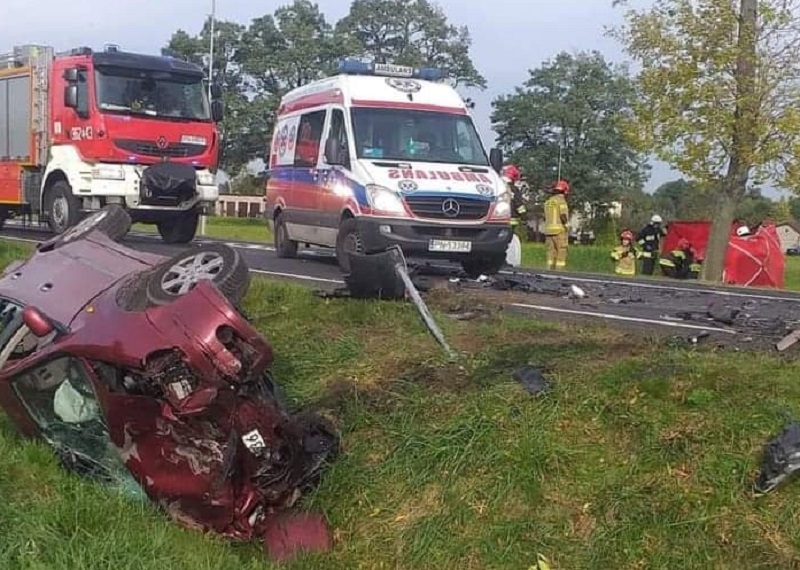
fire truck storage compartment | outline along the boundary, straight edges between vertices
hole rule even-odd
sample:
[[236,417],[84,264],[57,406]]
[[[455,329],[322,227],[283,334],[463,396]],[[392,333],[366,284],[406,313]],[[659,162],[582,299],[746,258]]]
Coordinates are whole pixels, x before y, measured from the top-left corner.
[[26,71],[19,75],[1,76],[4,70],[0,67],[0,160],[27,162],[31,160],[31,75]]

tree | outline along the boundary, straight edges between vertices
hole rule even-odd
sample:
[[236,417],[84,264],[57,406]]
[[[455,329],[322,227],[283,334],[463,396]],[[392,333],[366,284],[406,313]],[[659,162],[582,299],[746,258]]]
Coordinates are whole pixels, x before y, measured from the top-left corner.
[[624,191],[642,189],[645,170],[642,158],[624,139],[618,118],[630,112],[634,90],[625,68],[611,66],[598,52],[571,54],[563,52],[537,69],[531,70],[527,81],[511,95],[501,96],[493,102],[492,120],[500,145],[510,160],[520,166],[533,189],[540,189],[556,180],[560,151],[562,156],[562,176],[570,182],[575,202],[603,203],[618,199]]
[[[709,281],[721,281],[730,225],[751,184],[771,179],[781,187],[798,189],[800,183],[800,86],[796,79],[800,70],[800,28],[796,16],[799,0],[656,0],[650,9],[627,9],[623,25],[611,32],[642,67],[637,84],[641,98],[635,107],[635,118],[628,131],[638,148],[655,154],[697,182],[698,186],[712,193],[714,205],[713,221],[702,278]],[[625,0],[615,0],[614,4],[626,4]]]
[[344,36],[350,36],[363,55],[373,57],[376,61],[401,65],[438,67],[446,70],[453,85],[486,88],[486,80],[476,69],[469,54],[471,39],[467,26],[458,27],[449,23],[447,17],[441,8],[427,0],[354,0],[348,15],[337,24],[337,31]]

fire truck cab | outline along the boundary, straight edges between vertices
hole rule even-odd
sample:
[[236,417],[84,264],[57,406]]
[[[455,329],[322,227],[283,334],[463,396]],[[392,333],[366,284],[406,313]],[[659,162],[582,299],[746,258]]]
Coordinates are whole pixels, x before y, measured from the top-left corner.
[[165,243],[187,243],[194,238],[200,213],[219,198],[216,178],[219,138],[215,123],[221,119],[223,111],[218,87],[209,88],[201,67],[177,58],[126,53],[113,46],[99,53],[85,47],[56,55],[52,47],[32,46],[17,47],[10,55],[0,56],[0,223],[11,215],[35,215],[59,234],[78,223],[86,213],[115,202],[127,208],[134,221],[156,224]]

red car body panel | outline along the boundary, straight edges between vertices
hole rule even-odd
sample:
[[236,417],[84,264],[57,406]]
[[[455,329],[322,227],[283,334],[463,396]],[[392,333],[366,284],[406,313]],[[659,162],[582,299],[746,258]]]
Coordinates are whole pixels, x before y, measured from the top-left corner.
[[[136,281],[163,258],[126,249],[95,232],[87,238],[50,251],[38,251],[31,259],[8,270],[0,279],[0,295],[26,306],[34,306],[62,326],[62,334],[30,355],[7,363],[0,371],[0,404],[27,436],[39,435],[39,429],[9,383],[24,371],[64,354],[85,362],[108,432],[121,460],[146,494],[184,525],[241,539],[263,536],[271,524],[270,514],[296,500],[310,455],[304,448],[308,425],[289,415],[260,386],[273,360],[273,350],[210,281],[199,281],[192,290],[167,305],[137,307]],[[157,384],[158,395],[132,390],[124,383],[134,376]],[[52,288],[43,292],[41,284],[52,281]]]

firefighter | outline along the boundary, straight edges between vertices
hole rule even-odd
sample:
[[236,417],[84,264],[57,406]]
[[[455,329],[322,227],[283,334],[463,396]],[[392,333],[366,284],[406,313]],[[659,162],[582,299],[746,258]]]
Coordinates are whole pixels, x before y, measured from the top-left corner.
[[559,180],[550,191],[551,195],[544,203],[545,223],[545,233],[547,244],[547,260],[548,268],[552,270],[562,270],[566,268],[568,241],[568,229],[569,211],[565,196],[569,193],[569,184],[564,180]]
[[667,256],[662,256],[659,261],[662,272],[665,276],[679,279],[696,278],[699,273],[699,264],[696,259],[695,251],[690,242],[685,238],[681,238],[678,243],[676,249],[672,250]]
[[526,218],[527,209],[522,199],[521,193],[517,191],[517,185],[521,179],[521,172],[515,165],[511,164],[503,167],[501,175],[510,193],[512,205],[512,214],[511,225],[515,226],[525,222]]
[[647,275],[653,275],[656,262],[658,260],[660,247],[660,239],[666,236],[666,232],[662,226],[663,220],[660,215],[654,214],[647,225],[641,229],[636,238],[642,260],[642,274]]
[[616,261],[615,273],[619,275],[628,276],[634,276],[636,273],[636,260],[639,255],[633,244],[634,236],[630,230],[625,230],[620,234],[621,244],[613,249],[611,253],[612,259]]

